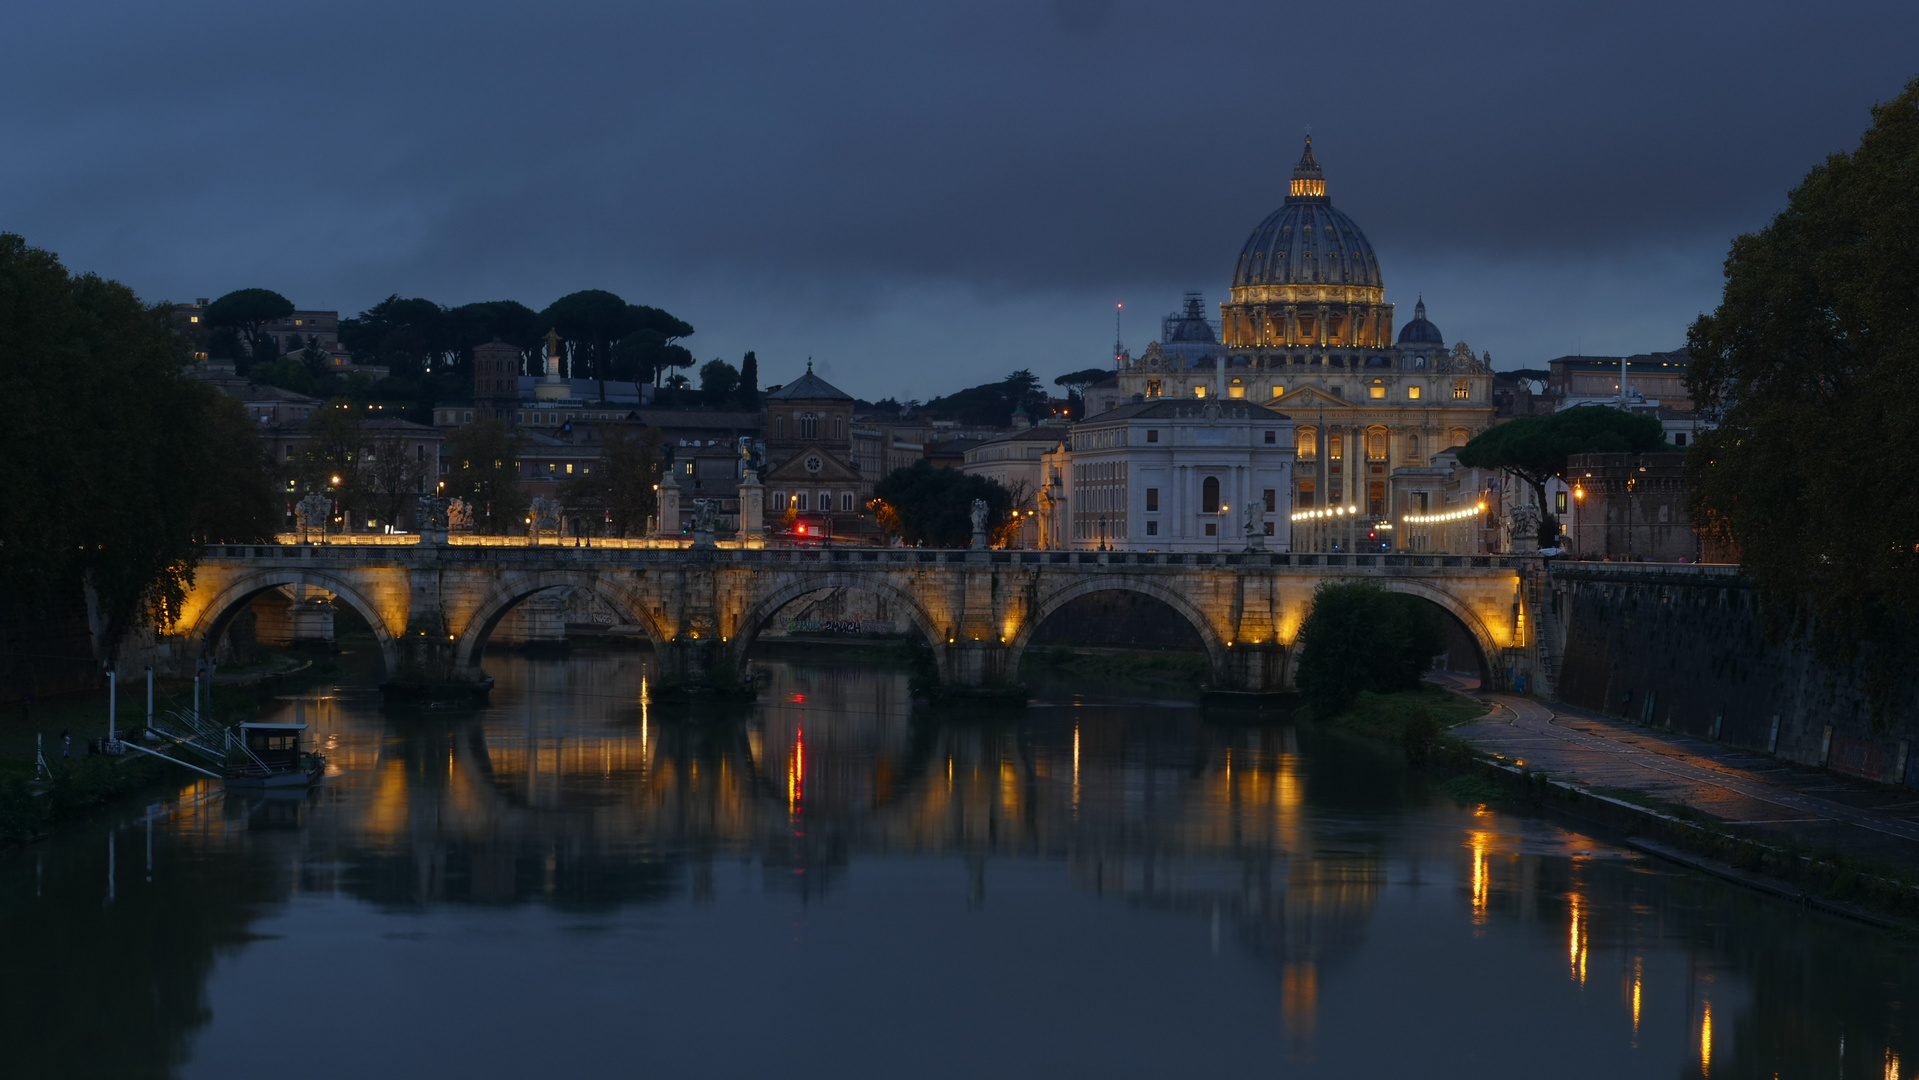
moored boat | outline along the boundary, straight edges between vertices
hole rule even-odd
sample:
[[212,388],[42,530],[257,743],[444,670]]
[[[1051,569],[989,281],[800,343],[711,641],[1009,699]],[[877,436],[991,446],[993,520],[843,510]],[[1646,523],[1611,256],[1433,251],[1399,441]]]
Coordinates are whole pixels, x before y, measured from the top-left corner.
[[244,723],[239,726],[244,754],[243,759],[229,766],[225,780],[228,789],[279,788],[310,785],[324,775],[325,756],[303,750],[301,743],[306,724],[290,723]]

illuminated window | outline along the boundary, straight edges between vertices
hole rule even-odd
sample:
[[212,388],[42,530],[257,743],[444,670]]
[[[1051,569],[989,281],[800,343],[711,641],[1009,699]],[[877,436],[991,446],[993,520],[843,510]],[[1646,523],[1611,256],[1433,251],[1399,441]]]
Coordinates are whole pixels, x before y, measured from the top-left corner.
[[1467,400],[1470,396],[1470,382],[1462,379],[1453,381],[1453,398],[1456,400]]
[[1333,461],[1343,461],[1343,434],[1333,434],[1328,438],[1329,458]]
[[1469,434],[1467,430],[1463,428],[1454,428],[1450,433],[1451,442],[1449,446],[1456,447],[1464,446],[1469,440]]
[[1275,399],[1281,398],[1284,394],[1284,390],[1283,386],[1276,385],[1272,387],[1272,397]]
[[1205,398],[1207,395],[1207,388],[1202,384],[1194,386],[1194,393],[1196,398]]
[[1308,462],[1316,460],[1317,440],[1317,432],[1315,428],[1309,427],[1296,428],[1296,453],[1299,460]]
[[566,465],[566,473],[570,475],[574,473],[574,463],[568,462]]
[[1407,388],[1407,397],[1411,400],[1417,400],[1421,398],[1421,387],[1417,386],[1411,386]]
[[1146,397],[1150,399],[1155,399],[1161,397],[1161,382],[1157,379],[1148,379],[1146,389]]
[[1382,383],[1376,380],[1373,385],[1368,388],[1370,399],[1384,399],[1386,395],[1386,389]]
[[1372,461],[1382,461],[1387,459],[1387,431],[1382,428],[1373,428],[1366,433],[1366,447],[1368,459]]
[[1241,380],[1235,379],[1232,385],[1228,387],[1228,397],[1234,399],[1243,399],[1245,396],[1245,387],[1241,384]]
[[189,319],[190,323],[198,323],[200,320],[199,316],[190,316]]

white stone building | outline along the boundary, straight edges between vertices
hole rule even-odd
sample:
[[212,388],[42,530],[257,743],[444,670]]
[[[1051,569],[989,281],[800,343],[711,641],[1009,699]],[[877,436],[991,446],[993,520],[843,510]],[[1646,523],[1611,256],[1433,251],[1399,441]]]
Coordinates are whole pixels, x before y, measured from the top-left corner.
[[1040,535],[1055,545],[1084,550],[1219,551],[1290,551],[1289,523],[1295,442],[1292,419],[1260,405],[1242,400],[1160,400],[1126,404],[1093,416],[1073,427],[1069,451],[1046,455],[1042,462],[1048,480],[1039,497]]

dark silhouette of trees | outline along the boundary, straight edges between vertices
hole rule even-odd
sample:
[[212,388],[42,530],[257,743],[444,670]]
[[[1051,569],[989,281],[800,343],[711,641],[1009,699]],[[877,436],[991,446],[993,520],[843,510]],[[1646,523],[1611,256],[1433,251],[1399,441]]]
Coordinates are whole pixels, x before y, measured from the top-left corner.
[[1651,452],[1665,447],[1663,428],[1656,418],[1597,405],[1578,407],[1547,415],[1519,417],[1480,433],[1459,450],[1459,462],[1470,467],[1501,469],[1521,478],[1533,488],[1540,511],[1539,543],[1542,548],[1554,546],[1561,532],[1558,520],[1550,511],[1544,483],[1563,473],[1572,454]]
[[883,529],[910,545],[961,549],[970,545],[972,535],[971,504],[976,499],[984,499],[988,506],[987,528],[989,535],[1002,535],[1014,508],[1014,494],[993,480],[952,469],[937,468],[923,459],[908,467],[896,470],[875,484],[876,515]]
[[273,360],[279,355],[278,343],[260,334],[261,327],[272,321],[290,317],[295,309],[291,301],[274,291],[262,288],[247,288],[229,292],[208,305],[205,316],[209,327],[233,329],[243,334],[248,347],[248,357],[252,363]]
[[1434,655],[1446,649],[1446,636],[1440,613],[1429,602],[1405,594],[1390,592],[1371,582],[1326,582],[1316,589],[1312,606],[1299,631],[1299,659],[1295,678],[1303,700],[1323,720],[1349,710],[1362,690],[1384,693],[1417,688]]
[[1811,171],[1766,228],[1733,240],[1721,304],[1691,326],[1689,384],[1698,406],[1717,426],[1701,433],[1688,459],[1696,519],[1723,531],[1738,548],[1744,570],[1791,620],[1809,623],[1821,653],[1836,659],[1867,658],[1873,696],[1883,706],[1919,642],[1919,458],[1909,451],[1919,439],[1919,406],[1908,389],[1919,358],[1919,78],[1896,98],[1872,108],[1873,123],[1852,153],[1836,153]]

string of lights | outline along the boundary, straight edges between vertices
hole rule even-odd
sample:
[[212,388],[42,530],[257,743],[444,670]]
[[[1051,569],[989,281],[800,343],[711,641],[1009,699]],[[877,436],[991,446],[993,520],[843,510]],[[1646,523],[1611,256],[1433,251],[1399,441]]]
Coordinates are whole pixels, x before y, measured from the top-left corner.
[[1463,520],[1484,513],[1486,508],[1484,502],[1476,505],[1459,510],[1444,513],[1423,515],[1405,515],[1401,521],[1406,524],[1435,524]]

